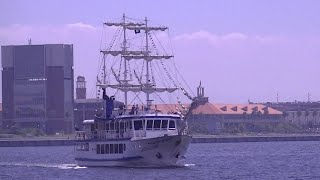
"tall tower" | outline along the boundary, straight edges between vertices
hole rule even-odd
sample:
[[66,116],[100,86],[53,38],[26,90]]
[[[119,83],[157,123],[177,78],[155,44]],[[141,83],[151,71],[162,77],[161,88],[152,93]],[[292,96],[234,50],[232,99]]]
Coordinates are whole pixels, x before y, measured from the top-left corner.
[[197,88],[197,102],[201,104],[202,103],[207,103],[208,101],[208,97],[205,97],[204,94],[204,88],[201,83],[201,80],[200,83],[198,87]]
[[76,99],[86,99],[86,84],[85,77],[83,76],[79,76],[77,77],[76,86]]
[[201,82],[200,80],[200,83],[197,89],[197,97],[204,97],[204,87],[202,87]]

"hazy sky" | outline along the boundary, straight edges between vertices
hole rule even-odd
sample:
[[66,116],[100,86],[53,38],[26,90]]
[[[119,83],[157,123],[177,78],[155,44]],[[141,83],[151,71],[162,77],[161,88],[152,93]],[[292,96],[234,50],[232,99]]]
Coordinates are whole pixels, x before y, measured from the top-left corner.
[[0,0],[0,45],[27,44],[27,39],[32,38],[33,44],[56,43],[69,43],[74,44],[75,77],[79,75],[85,75],[87,79],[89,88],[89,96],[93,96],[95,79],[99,58],[102,23],[106,21],[115,21],[121,19],[122,13],[126,13],[129,17],[143,18],[147,16],[152,23],[169,26],[176,63],[190,86],[195,89],[201,79],[206,89],[205,93],[212,102],[244,103],[249,99],[253,101],[275,101],[277,92],[281,101],[305,101],[310,91],[312,100],[320,100],[320,86],[319,82],[320,72],[320,0],[230,0],[184,1],[164,0],[160,1],[140,0],[123,1],[119,0],[112,1],[48,0],[43,1],[19,0]]

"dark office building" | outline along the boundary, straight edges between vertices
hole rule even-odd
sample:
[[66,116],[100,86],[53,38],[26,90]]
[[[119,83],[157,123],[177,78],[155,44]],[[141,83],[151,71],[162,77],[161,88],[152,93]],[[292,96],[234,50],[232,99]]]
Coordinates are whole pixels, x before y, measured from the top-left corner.
[[3,126],[9,128],[13,126],[20,128],[24,128],[28,127],[41,129],[48,133],[55,133],[62,132],[67,133],[72,132],[73,126],[73,104],[74,100],[73,85],[73,46],[62,44],[49,44],[45,45],[29,45],[7,46],[2,46],[2,89],[3,111]]

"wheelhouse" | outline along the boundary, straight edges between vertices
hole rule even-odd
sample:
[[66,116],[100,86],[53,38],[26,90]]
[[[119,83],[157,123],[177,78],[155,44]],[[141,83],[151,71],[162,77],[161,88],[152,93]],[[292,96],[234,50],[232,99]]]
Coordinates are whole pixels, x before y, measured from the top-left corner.
[[109,120],[101,119],[97,118],[93,120],[87,120],[83,121],[84,131],[78,131],[77,138],[82,140],[87,139],[103,139],[126,138],[142,138],[147,137],[149,138],[162,136],[167,135],[173,135],[178,133],[178,126],[180,121],[182,121],[178,115],[160,115],[162,116],[148,115],[140,116],[120,116],[113,120]]

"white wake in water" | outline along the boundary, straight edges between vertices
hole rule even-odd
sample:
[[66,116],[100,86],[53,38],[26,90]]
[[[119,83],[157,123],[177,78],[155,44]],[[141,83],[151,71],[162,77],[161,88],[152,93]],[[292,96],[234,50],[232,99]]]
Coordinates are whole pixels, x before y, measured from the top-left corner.
[[[85,169],[88,167],[83,166],[79,166],[76,164],[56,164],[38,163],[14,163],[4,162],[0,162],[0,166],[14,166],[29,167],[33,167],[50,168],[67,169]],[[195,166],[195,164],[187,163],[186,164],[182,164],[175,166],[178,167],[191,167]]]
[[195,164],[184,164],[185,167],[195,166]]
[[63,165],[59,165],[58,168],[61,169],[83,169],[88,168],[83,166],[79,166],[76,164],[61,164]]
[[76,164],[54,164],[38,163],[8,163],[2,162],[1,164],[0,162],[0,166],[17,166],[30,167],[34,167],[51,168],[68,169],[83,169],[88,167],[79,166]]

